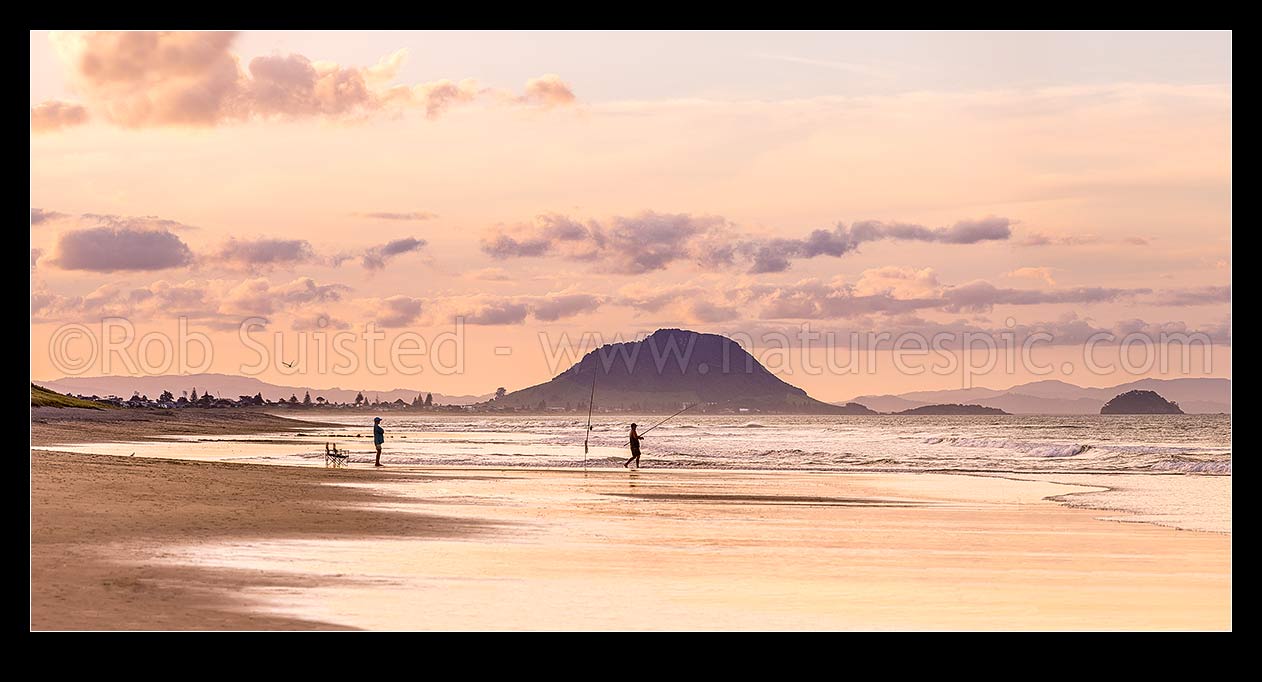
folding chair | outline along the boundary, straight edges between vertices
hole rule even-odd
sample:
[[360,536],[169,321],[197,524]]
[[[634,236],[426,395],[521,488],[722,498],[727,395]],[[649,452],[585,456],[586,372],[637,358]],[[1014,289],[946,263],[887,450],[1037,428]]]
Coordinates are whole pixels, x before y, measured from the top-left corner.
[[349,462],[349,453],[338,450],[335,443],[330,448],[330,444],[326,442],[325,446],[326,456],[325,462],[326,468],[342,468]]

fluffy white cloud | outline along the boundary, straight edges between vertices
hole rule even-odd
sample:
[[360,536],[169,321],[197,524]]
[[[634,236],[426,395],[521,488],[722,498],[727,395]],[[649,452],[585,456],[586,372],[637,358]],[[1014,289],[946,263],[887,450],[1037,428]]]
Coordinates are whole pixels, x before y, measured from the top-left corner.
[[[84,103],[46,102],[31,110],[33,130],[53,130],[85,121],[91,109],[113,124],[131,128],[163,126],[209,126],[254,119],[296,119],[317,118],[345,120],[403,107],[420,107],[432,119],[456,104],[467,103],[492,92],[467,79],[458,83],[444,80],[414,85],[390,85],[406,58],[406,50],[398,50],[370,67],[344,66],[295,54],[277,54],[257,57],[244,64],[231,50],[237,34],[223,31],[99,31],[95,32],[54,32],[51,37],[61,58],[69,67],[73,87],[84,98]],[[530,80],[518,101],[548,107],[572,103],[575,99],[568,86],[553,74]]]

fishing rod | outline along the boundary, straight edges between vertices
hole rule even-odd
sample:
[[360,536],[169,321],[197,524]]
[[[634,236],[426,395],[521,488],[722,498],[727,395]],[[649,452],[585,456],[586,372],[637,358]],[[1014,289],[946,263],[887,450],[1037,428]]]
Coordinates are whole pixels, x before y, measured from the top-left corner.
[[594,395],[596,386],[597,372],[595,366],[593,366],[593,378],[591,390],[591,394],[589,398],[589,411],[584,444],[584,469],[586,472],[587,466],[588,448],[588,444],[592,428],[591,424],[592,412],[594,404]]
[[663,419],[641,433],[636,435],[642,436],[673,418],[699,404],[701,403],[698,401],[685,407],[673,414]]

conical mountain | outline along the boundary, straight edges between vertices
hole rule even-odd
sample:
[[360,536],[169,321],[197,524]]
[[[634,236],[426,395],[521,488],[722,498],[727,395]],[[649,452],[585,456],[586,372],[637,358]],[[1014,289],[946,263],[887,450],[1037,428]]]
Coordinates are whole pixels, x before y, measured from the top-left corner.
[[717,413],[748,411],[778,413],[845,414],[876,414],[855,402],[841,407],[812,399],[805,391],[776,377],[736,342],[724,336],[677,329],[661,329],[640,341],[608,344],[587,354],[577,363],[549,381],[505,395],[487,406],[516,409],[587,406],[595,373],[597,410],[674,411],[687,404],[700,403],[693,411]]

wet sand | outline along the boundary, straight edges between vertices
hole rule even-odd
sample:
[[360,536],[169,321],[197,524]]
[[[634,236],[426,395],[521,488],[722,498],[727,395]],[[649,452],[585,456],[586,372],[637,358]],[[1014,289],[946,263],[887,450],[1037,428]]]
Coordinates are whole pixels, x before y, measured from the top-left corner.
[[168,544],[204,543],[274,537],[328,539],[363,537],[443,538],[457,536],[487,525],[479,521],[424,514],[402,514],[365,507],[388,498],[368,490],[325,484],[370,477],[381,483],[391,478],[376,472],[279,467],[33,451],[31,469],[31,624],[34,629],[328,629],[347,626],[276,616],[243,609],[233,595],[245,586],[300,586],[306,583],[282,572],[221,570],[171,566],[148,560]]
[[32,629],[598,629],[629,630],[1000,629],[1231,629],[1231,536],[1098,519],[1101,513],[1065,507],[1043,498],[1092,490],[1058,483],[947,475],[650,470],[628,471],[312,468],[137,458],[32,451]]
[[241,408],[126,409],[100,410],[76,408],[31,407],[31,445],[37,446],[61,443],[87,443],[117,441],[141,441],[170,436],[189,435],[239,435],[294,431],[326,425],[321,422],[291,419],[264,413],[261,409]]

